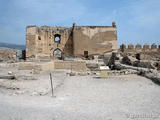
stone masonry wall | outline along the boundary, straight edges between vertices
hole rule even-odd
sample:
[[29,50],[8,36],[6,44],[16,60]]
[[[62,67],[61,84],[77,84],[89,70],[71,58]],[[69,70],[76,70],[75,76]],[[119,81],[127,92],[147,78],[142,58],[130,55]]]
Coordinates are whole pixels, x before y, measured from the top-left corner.
[[97,55],[117,50],[117,29],[115,24],[113,21],[112,26],[78,26],[74,23],[72,27],[56,27],[44,26],[40,27],[36,26],[27,26],[26,29],[26,59],[54,59],[57,57],[54,55],[60,55],[61,57],[62,58],[66,56],[73,56],[80,57],[85,56],[84,53],[85,51],[89,55]]
[[84,51],[87,51],[88,53],[88,55],[96,55],[102,53],[112,52],[113,50],[117,50],[117,29],[114,23],[113,22],[113,26],[74,26],[73,30],[74,48],[74,55],[77,56],[82,56],[84,55]]
[[159,44],[158,48],[156,44],[152,44],[151,46],[147,44],[143,45],[143,48],[142,45],[138,44],[135,46],[133,44],[129,44],[127,48],[125,44],[121,44],[123,45],[120,45],[120,49],[119,50],[123,52],[127,52],[125,53],[130,52],[138,52],[136,53],[145,52],[150,52],[148,53],[156,52],[160,52],[160,46]]
[[[73,54],[72,51],[73,51],[72,38],[72,28],[62,27],[55,27],[55,28],[47,26],[38,27],[36,26],[28,26],[26,30],[26,58],[31,58],[40,59],[47,58],[45,59],[50,59],[54,58],[53,54],[55,50],[59,49],[64,54],[69,55]],[[60,41],[55,41],[56,34],[59,37]]]

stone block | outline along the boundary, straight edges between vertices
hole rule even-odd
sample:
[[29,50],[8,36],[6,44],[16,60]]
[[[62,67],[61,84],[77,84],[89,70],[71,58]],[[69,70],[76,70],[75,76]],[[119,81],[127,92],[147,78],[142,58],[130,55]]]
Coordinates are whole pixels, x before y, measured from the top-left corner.
[[133,50],[134,49],[134,45],[133,44],[129,44],[128,47],[128,49]]
[[86,62],[84,61],[54,61],[54,68],[57,69],[67,69],[79,72],[85,72],[86,70]]
[[35,68],[33,67],[37,64],[34,62],[20,62],[19,64],[19,68],[17,69],[22,70],[31,70]]

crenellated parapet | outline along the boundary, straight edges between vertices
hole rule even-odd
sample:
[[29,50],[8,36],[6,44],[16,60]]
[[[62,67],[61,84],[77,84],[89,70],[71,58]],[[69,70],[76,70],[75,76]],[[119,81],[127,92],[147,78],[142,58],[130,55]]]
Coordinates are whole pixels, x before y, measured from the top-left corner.
[[118,49],[122,52],[127,52],[125,53],[129,52],[127,53],[132,52],[138,52],[136,53],[143,52],[160,52],[160,46],[159,44],[157,48],[157,45],[155,43],[151,45],[145,44],[143,46],[140,44],[136,44],[138,45],[129,44],[126,48],[126,45],[124,44],[120,45],[120,49]]
[[157,52],[157,48],[158,49],[156,44],[152,44],[151,47],[151,51],[156,52]]
[[120,49],[123,53],[126,49],[126,45],[124,44],[123,44],[121,46],[120,44]]
[[149,52],[151,50],[149,45],[147,44],[146,43],[143,47],[143,51],[141,52]]

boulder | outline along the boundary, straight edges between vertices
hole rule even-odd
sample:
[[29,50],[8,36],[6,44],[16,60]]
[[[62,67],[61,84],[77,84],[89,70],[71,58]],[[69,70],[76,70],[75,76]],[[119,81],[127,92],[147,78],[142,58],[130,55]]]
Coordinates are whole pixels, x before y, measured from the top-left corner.
[[88,68],[92,71],[97,70],[99,66],[98,65],[97,63],[88,63],[86,64],[87,68]]
[[123,64],[132,65],[131,59],[127,56],[124,56],[122,59],[121,63]]

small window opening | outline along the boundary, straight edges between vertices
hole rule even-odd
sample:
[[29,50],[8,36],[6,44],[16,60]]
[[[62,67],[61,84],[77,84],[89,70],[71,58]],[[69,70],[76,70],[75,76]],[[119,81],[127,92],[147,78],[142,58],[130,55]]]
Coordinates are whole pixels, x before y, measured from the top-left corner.
[[60,39],[57,35],[57,37],[55,37],[55,41],[57,42],[61,40]]
[[41,40],[41,38],[42,37],[38,36],[38,40]]
[[60,43],[61,37],[59,34],[56,34],[54,37],[54,41],[58,43]]

